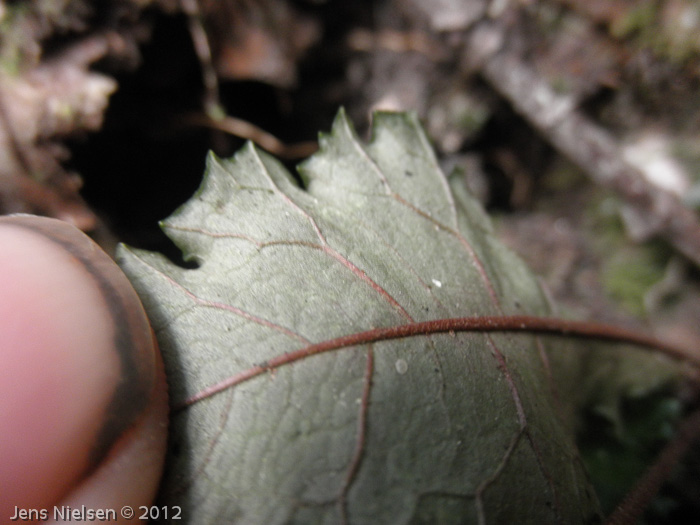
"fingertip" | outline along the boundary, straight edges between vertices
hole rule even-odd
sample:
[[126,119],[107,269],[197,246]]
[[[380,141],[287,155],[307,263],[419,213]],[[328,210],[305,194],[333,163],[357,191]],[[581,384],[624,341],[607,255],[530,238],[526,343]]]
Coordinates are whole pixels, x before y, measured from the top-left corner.
[[110,454],[104,459],[95,472],[85,479],[58,503],[57,507],[65,513],[69,509],[80,510],[85,509],[113,511],[117,522],[138,522],[144,507],[149,508],[155,497],[162,472],[166,446],[168,423],[168,410],[167,387],[162,362],[158,359],[157,381],[148,407],[133,426],[115,444]]
[[0,446],[0,518],[5,519],[19,509],[51,509],[61,501],[87,501],[91,505],[118,504],[120,499],[132,501],[135,488],[148,500],[155,493],[164,456],[167,420],[167,401],[162,365],[144,311],[131,285],[119,269],[87,236],[60,221],[28,216],[0,217],[0,339],[4,362],[0,370]]

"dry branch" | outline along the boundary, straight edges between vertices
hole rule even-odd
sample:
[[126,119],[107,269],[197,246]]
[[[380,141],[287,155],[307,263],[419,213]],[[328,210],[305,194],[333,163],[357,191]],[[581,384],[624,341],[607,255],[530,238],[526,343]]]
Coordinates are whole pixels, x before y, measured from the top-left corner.
[[490,22],[479,27],[468,45],[468,55],[478,57],[478,69],[485,79],[532,125],[557,149],[575,163],[597,183],[617,193],[634,211],[634,219],[642,224],[647,232],[664,236],[674,247],[700,266],[700,223],[695,213],[683,205],[677,197],[648,181],[640,171],[625,160],[617,139],[577,109],[577,101],[573,96],[558,93],[522,59],[504,44],[506,30]]

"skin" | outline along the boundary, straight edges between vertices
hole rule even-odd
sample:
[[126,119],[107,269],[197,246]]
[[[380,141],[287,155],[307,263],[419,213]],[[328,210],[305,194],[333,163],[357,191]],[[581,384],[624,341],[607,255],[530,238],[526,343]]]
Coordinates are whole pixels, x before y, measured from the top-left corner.
[[56,220],[24,216],[0,217],[0,463],[0,522],[4,523],[20,509],[47,509],[50,522],[55,504],[119,511],[125,505],[132,506],[138,518],[139,506],[152,504],[162,472],[167,436],[167,390],[161,357],[139,300],[125,276],[91,240],[71,226]]

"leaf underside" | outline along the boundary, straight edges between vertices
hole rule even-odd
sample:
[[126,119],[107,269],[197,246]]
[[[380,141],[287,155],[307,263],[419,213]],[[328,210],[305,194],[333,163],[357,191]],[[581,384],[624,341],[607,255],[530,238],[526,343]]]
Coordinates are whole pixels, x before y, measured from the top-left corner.
[[[161,503],[182,506],[185,519],[198,523],[389,523],[587,523],[598,520],[598,503],[588,483],[550,375],[562,365],[542,340],[527,334],[461,333],[411,337],[348,347],[302,359],[252,377],[175,413]],[[118,259],[144,301],[165,358],[172,406],[182,406],[212,385],[311,344],[370,329],[451,317],[514,314],[548,315],[548,306],[533,276],[521,261],[496,240],[487,216],[458,180],[449,181],[442,173],[424,133],[412,115],[380,113],[375,116],[372,141],[362,144],[341,110],[330,135],[321,137],[321,150],[298,168],[305,187],[301,189],[282,165],[250,144],[229,160],[209,156],[204,182],[193,198],[162,224],[165,232],[199,268],[182,269],[158,254],[122,247]]]

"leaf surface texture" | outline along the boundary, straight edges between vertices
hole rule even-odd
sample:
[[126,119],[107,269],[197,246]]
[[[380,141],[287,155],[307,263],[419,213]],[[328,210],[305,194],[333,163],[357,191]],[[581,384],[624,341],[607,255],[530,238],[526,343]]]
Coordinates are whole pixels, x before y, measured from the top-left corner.
[[[579,523],[595,521],[599,511],[559,405],[551,374],[559,365],[542,340],[526,334],[460,333],[419,336],[352,346],[307,357],[249,377],[172,415],[172,441],[160,503],[183,506],[184,516],[192,523],[323,523],[380,524],[427,523]],[[321,137],[321,150],[299,167],[303,189],[278,161],[249,144],[228,161],[209,156],[205,179],[195,196],[162,224],[164,231],[199,268],[183,269],[157,254],[122,247],[119,260],[144,300],[165,357],[173,406],[178,406],[220,381],[240,376],[280,356],[323,341],[376,328],[450,317],[517,314],[548,315],[547,303],[530,270],[494,237],[488,217],[458,181],[444,177],[418,120],[407,114],[377,113],[370,143],[362,143],[342,111],[329,135]]]

